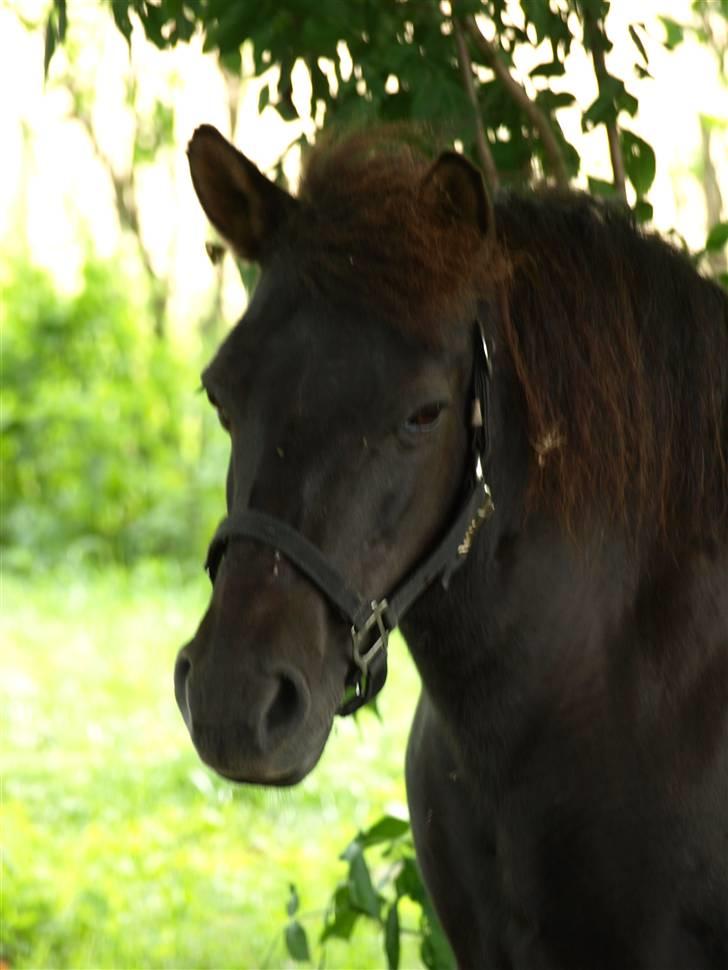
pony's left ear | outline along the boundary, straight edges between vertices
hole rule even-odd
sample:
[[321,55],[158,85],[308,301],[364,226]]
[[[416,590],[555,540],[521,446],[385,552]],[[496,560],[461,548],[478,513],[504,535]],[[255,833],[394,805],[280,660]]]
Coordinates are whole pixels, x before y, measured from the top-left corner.
[[295,199],[261,173],[257,167],[231,144],[211,125],[203,125],[194,132],[187,151],[193,185],[202,206],[211,223],[245,260],[263,262],[273,246],[277,232],[297,204]]
[[426,203],[435,206],[445,218],[469,226],[479,232],[483,237],[490,236],[495,230],[493,206],[485,186],[481,172],[463,156],[453,151],[448,151],[441,154],[424,177],[422,183],[422,194]]

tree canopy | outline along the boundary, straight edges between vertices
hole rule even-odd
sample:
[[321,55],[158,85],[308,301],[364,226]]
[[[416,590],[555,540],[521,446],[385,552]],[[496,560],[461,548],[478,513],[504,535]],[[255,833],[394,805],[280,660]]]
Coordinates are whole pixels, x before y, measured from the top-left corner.
[[[250,43],[257,75],[276,65],[280,71],[278,83],[264,86],[259,107],[271,103],[286,120],[299,114],[293,95],[292,71],[298,62],[305,63],[311,82],[311,115],[346,123],[375,120],[427,122],[461,144],[464,152],[478,161],[491,188],[501,184],[524,184],[540,178],[565,186],[579,174],[580,155],[565,133],[558,109],[578,105],[565,64],[571,49],[581,47],[591,60],[597,92],[590,104],[579,108],[583,131],[604,128],[612,179],[588,178],[589,191],[628,199],[639,219],[650,218],[651,208],[646,198],[655,175],[656,161],[652,147],[633,126],[639,103],[639,80],[651,76],[643,21],[636,20],[626,26],[635,57],[631,78],[617,77],[607,63],[612,44],[608,22],[610,0],[445,0],[426,2],[419,0],[290,0],[260,0],[255,4],[225,0],[112,0],[113,19],[129,42],[137,18],[149,40],[162,49],[187,41],[200,29],[206,50],[216,52],[229,71],[241,72],[241,45]],[[674,48],[691,29],[714,48],[725,77],[728,0],[718,0],[707,9],[702,0],[695,0],[691,25],[662,17],[665,46]],[[46,65],[67,29],[66,0],[55,0],[46,28]],[[723,230],[711,242],[716,249],[725,242]]]

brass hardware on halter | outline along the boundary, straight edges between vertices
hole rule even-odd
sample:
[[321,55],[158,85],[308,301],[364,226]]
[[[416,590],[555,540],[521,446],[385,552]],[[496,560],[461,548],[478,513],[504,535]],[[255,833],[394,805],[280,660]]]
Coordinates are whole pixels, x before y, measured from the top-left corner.
[[494,512],[495,508],[490,492],[486,491],[484,502],[478,509],[474,517],[469,524],[465,534],[461,543],[458,547],[458,553],[461,557],[465,557],[469,553],[475,533],[482,523]]

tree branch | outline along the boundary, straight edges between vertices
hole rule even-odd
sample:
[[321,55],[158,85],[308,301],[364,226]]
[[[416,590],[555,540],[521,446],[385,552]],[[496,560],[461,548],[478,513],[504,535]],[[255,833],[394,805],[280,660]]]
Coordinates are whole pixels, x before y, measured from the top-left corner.
[[[609,76],[606,68],[604,52],[605,46],[605,35],[599,24],[585,10],[584,17],[584,28],[585,36],[588,40],[594,66],[599,92],[603,91],[606,81]],[[615,189],[618,195],[627,202],[625,168],[620,143],[619,132],[616,119],[605,121]]]
[[484,174],[488,189],[492,192],[499,186],[499,177],[493,156],[486,137],[476,93],[473,77],[472,65],[461,23],[453,17],[453,29],[457,52],[458,62],[465,90],[473,109],[476,141],[479,162]]
[[538,132],[557,184],[563,187],[568,187],[569,179],[563,155],[548,118],[528,95],[525,90],[512,75],[501,58],[497,49],[482,33],[471,14],[464,19],[464,25],[482,55],[487,66],[491,68],[510,96],[521,109]]
[[155,272],[150,255],[143,241],[140,223],[133,166],[128,173],[119,174],[99,142],[90,114],[81,107],[82,101],[79,89],[73,78],[69,75],[65,80],[74,102],[73,116],[82,126],[98,159],[106,170],[111,183],[121,228],[131,232],[135,239],[139,256],[150,284],[150,294],[155,334],[161,339],[165,337],[167,306],[169,299],[169,282],[161,277]]
[[[720,186],[711,150],[712,134],[711,129],[704,116],[700,117],[703,169],[702,186],[706,202],[707,220],[707,230],[720,221],[722,216],[723,202]],[[724,273],[728,267],[728,261],[724,249],[708,253],[708,261],[714,274]]]

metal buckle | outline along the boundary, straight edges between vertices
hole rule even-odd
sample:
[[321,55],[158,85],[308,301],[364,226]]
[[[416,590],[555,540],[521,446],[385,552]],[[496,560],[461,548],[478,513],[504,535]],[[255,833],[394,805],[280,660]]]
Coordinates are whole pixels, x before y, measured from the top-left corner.
[[[353,661],[361,671],[362,675],[366,679],[371,661],[383,650],[387,647],[388,637],[391,630],[386,623],[384,614],[388,608],[388,601],[384,597],[381,601],[371,601],[371,612],[362,626],[358,629],[352,624],[351,631],[353,650]],[[362,644],[367,636],[376,627],[379,634],[373,644],[363,651],[361,649]]]
[[[386,598],[379,601],[371,601],[371,611],[361,627],[351,626],[351,635],[353,650],[353,661],[358,673],[353,681],[348,684],[347,692],[339,709],[339,714],[349,714],[356,710],[369,699],[371,684],[370,666],[377,656],[386,651],[389,634],[392,628],[387,624],[385,616],[388,605]],[[369,648],[361,649],[364,642],[375,627],[379,634]]]

